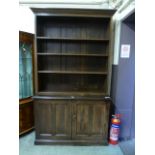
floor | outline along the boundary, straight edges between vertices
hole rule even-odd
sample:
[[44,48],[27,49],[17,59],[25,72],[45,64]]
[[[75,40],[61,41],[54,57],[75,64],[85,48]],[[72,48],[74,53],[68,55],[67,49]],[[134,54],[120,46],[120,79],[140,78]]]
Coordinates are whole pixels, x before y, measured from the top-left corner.
[[121,149],[124,154],[125,155],[135,155],[135,139],[133,139],[131,140],[123,141],[119,143],[119,145]]
[[116,146],[111,145],[105,146],[62,146],[54,145],[56,146],[42,145],[34,145],[34,142],[35,132],[32,132],[26,135],[21,137],[19,141],[20,148],[19,149],[19,155],[124,155],[121,150],[119,146],[120,145],[114,145]]

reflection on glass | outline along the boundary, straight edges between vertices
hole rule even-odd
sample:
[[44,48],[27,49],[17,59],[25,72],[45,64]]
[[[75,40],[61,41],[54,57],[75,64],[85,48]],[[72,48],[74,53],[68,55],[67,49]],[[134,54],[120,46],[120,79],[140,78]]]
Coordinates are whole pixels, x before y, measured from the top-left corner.
[[19,45],[19,99],[25,98],[33,95],[33,91],[32,76],[32,44],[28,44],[20,42]]

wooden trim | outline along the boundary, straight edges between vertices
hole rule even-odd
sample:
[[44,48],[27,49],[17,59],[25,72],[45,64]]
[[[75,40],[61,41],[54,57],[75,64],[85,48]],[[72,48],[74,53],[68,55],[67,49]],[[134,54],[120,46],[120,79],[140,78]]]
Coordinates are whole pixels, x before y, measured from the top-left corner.
[[34,57],[35,49],[35,43],[34,36],[33,34],[33,38],[32,49],[32,71],[33,77],[32,75],[33,83],[33,95],[35,91],[35,81],[34,83],[35,79],[35,75],[34,77],[35,73],[34,67],[34,63],[35,55]]
[[47,37],[41,36],[37,36],[36,39],[41,40],[50,40],[63,41],[76,41],[74,42],[79,41],[92,42],[109,42],[109,39],[104,38],[106,39],[94,39],[96,38],[89,39],[75,38],[57,38]]
[[33,99],[30,97],[25,99],[20,99],[19,102],[20,105],[28,103],[33,102]]
[[107,75],[107,72],[105,71],[97,71],[99,72],[91,71],[59,71],[45,70],[38,70],[38,73],[42,73],[43,75],[43,73],[48,74],[75,74],[90,75],[101,75],[99,76],[103,75]]
[[37,72],[38,68],[37,66],[38,62],[38,58],[37,53],[38,52],[37,45],[37,38],[36,40],[37,35],[36,37],[37,31],[37,18],[35,15],[35,35],[34,46],[35,50],[34,55],[34,78],[35,88],[34,93],[37,94],[38,90],[38,76]]
[[19,41],[22,42],[29,43],[33,43],[34,38],[34,34],[21,31],[19,31]]
[[101,17],[108,17],[112,16],[115,12],[117,10],[103,9],[105,10],[101,9],[103,10],[95,9],[68,9],[70,8],[66,9],[62,9],[52,8],[53,9],[49,8],[31,8],[31,9],[36,15],[47,16],[61,16],[76,17],[96,17],[94,18]]
[[99,97],[95,96],[33,96],[33,99],[38,100],[36,99],[41,100],[41,99],[46,100],[102,100],[106,103],[111,103],[111,98],[107,96],[103,97],[105,96],[97,96]]
[[109,34],[110,38],[109,45],[109,49],[108,54],[109,52],[108,66],[108,77],[107,81],[108,79],[107,84],[107,92],[110,96],[111,81],[112,72],[112,68],[113,54],[113,50],[112,52],[113,48],[113,29],[112,25],[113,27],[112,22],[112,17],[109,24]]
[[33,73],[32,77],[33,81],[32,80],[33,84],[33,95],[35,91],[35,85],[34,80],[35,82],[34,73],[34,52],[35,54],[34,49],[34,34],[22,31],[19,31],[19,42],[30,43],[32,43],[32,75]]
[[35,142],[36,145],[76,145],[81,146],[96,145],[102,145],[107,146],[108,144],[108,140],[104,140],[104,139],[101,141],[95,141],[91,140],[93,141],[87,140],[58,140],[44,139],[36,139]]
[[21,135],[30,131],[34,129],[34,126],[26,130],[19,133],[19,136],[21,136]]
[[78,54],[70,53],[37,53],[37,55],[42,56],[71,56],[72,57],[76,56],[87,57],[100,57],[98,58],[103,57],[107,57],[110,55],[106,54],[89,54],[85,53],[87,54],[83,54],[77,53]]
[[54,96],[52,95],[59,96],[67,96],[65,95],[70,96],[107,96],[109,95],[103,92],[65,92],[67,91],[61,92],[53,92],[43,91],[39,91],[35,94],[38,95],[43,96],[41,95],[50,96]]

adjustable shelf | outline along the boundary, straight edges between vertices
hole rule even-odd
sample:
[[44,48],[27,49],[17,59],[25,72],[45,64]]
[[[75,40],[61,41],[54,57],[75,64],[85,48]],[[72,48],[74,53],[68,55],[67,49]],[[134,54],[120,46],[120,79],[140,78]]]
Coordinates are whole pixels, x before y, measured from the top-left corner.
[[[71,53],[37,53],[37,55],[44,56],[49,56],[47,55],[56,56],[79,56],[83,57],[81,56],[90,57],[108,57],[108,54],[80,54],[83,52],[79,53],[75,53],[77,54]],[[85,53],[84,51],[83,53]]]
[[78,38],[56,38],[41,36],[37,36],[37,39],[44,40],[48,40],[61,41],[84,41],[97,42],[107,42],[110,40],[108,39],[97,39],[93,38],[95,39],[91,38],[90,39]]
[[82,96],[80,97],[85,96],[86,96],[90,97],[88,96],[93,97],[93,96],[96,97],[103,97],[107,95],[107,93],[100,92],[96,92],[92,91],[94,92],[88,91],[81,91],[77,92],[79,91],[74,92],[72,91],[68,92],[70,91],[66,92],[67,91],[52,92],[44,90],[40,91],[39,91],[38,95],[53,95],[51,96],[55,95],[60,97],[63,96],[71,96],[72,98],[78,96]]
[[45,70],[41,70],[43,71],[38,71],[38,73],[45,73],[58,74],[88,74],[101,75],[107,75],[107,72],[92,72],[88,71],[90,72],[86,71],[81,72],[83,71],[55,71],[51,70],[53,71]]
[[48,39],[38,39],[36,40],[37,46],[37,53],[53,53],[62,54],[60,53],[68,54],[72,53],[73,54],[98,54],[102,55],[101,54],[105,55],[109,53],[109,42],[103,41],[97,41],[93,42],[89,41],[76,41],[72,40],[64,41]]

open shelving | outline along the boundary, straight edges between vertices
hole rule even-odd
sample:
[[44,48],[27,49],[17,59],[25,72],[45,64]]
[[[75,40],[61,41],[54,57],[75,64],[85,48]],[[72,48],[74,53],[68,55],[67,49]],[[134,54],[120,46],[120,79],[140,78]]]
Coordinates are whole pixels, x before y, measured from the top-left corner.
[[35,42],[36,46],[35,55],[35,88],[34,105],[35,127],[36,134],[35,139],[35,144],[49,144],[53,145],[55,144],[59,145],[63,144],[72,145],[108,145],[108,135],[110,110],[112,99],[109,97],[110,93],[111,69],[112,51],[112,27],[111,22],[112,16],[115,12],[115,10],[81,9],[71,9],[49,8],[32,8],[32,10],[35,14],[35,26],[36,24],[35,33]]
[[77,95],[81,94],[102,95],[106,94],[108,90],[108,78],[109,68],[108,66],[110,57],[109,54],[110,39],[109,36],[109,28],[110,18],[81,18],[65,17],[57,16],[59,17],[49,16],[37,16],[36,25],[37,23],[36,36],[36,44],[37,50],[36,55],[37,63],[36,67],[37,71],[36,73],[37,83],[37,92],[40,94],[47,95],[45,94],[52,95],[53,93],[56,95],[64,94],[71,95],[73,93]]

